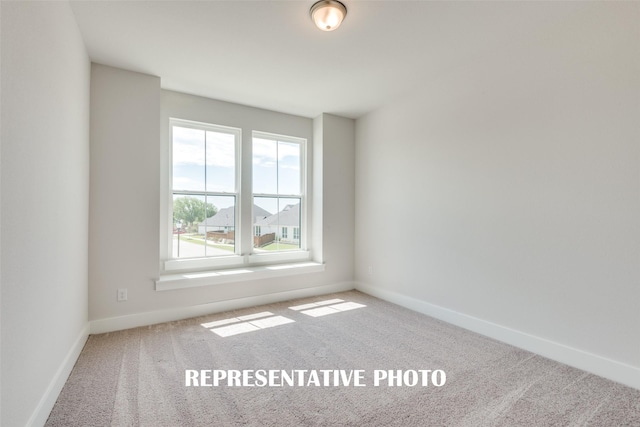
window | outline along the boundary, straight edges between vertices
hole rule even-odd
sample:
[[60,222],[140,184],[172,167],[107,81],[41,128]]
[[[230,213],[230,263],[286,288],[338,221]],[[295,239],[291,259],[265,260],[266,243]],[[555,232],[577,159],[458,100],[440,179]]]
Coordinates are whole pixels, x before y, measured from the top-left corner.
[[174,232],[172,238],[172,258],[195,258],[234,254],[237,250],[235,235],[238,193],[237,162],[240,133],[238,129],[180,121],[172,121],[172,220]]
[[[260,226],[262,233],[261,238],[254,241],[254,253],[263,253],[267,251],[281,251],[298,250],[302,247],[300,239],[288,239],[287,228],[292,227],[300,228],[304,209],[304,140],[297,138],[286,137],[258,132],[253,132],[252,148],[253,158],[253,200],[254,208],[260,209],[260,214],[254,216],[256,226]],[[265,216],[264,211],[270,213]]]
[[[170,119],[171,161],[171,230],[169,256],[165,263],[165,270],[193,270],[240,265],[257,264],[308,259],[305,244],[305,159],[306,139],[277,135],[254,131],[249,146],[243,151],[241,129],[176,119]],[[253,168],[242,170],[241,165],[250,163]],[[243,161],[242,152],[251,157]],[[243,174],[251,174],[252,178],[247,175],[243,181]]]

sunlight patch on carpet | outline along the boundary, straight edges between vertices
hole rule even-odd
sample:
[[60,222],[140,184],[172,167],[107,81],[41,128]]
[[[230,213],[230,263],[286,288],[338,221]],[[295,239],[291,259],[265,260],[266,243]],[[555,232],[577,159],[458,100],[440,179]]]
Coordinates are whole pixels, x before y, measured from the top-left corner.
[[295,322],[294,320],[281,316],[277,316],[270,312],[261,312],[258,313],[204,323],[200,325],[221,337],[226,337],[273,327]]
[[297,311],[328,305],[344,302],[344,300],[340,299],[332,299],[328,300],[322,301],[311,303],[295,306],[289,307],[289,309]]
[[346,302],[327,306],[323,306],[301,311],[303,314],[314,317],[319,317],[360,308],[366,307],[366,305],[361,304],[353,302]]
[[226,325],[232,323],[237,323],[243,321],[249,320],[256,319],[269,316],[273,316],[273,313],[269,312],[261,312],[254,314],[225,319],[220,320],[201,324],[204,328],[213,328],[219,326]]

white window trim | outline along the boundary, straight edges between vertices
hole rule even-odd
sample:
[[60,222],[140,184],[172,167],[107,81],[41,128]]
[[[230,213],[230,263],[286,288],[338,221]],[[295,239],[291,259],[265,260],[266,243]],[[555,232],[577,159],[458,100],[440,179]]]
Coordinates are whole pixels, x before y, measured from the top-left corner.
[[306,261],[310,259],[310,252],[302,250],[290,250],[292,251],[287,251],[268,253],[263,252],[261,253],[254,253],[248,256],[249,260],[249,264],[253,265],[257,264],[276,263],[295,261]]
[[[196,128],[218,129],[236,133],[236,193],[232,194],[236,196],[235,255],[196,258],[166,259],[161,262],[163,269],[160,277],[156,282],[156,290],[166,289],[166,283],[179,283],[174,289],[196,286],[201,286],[204,282],[211,284],[245,280],[255,280],[257,276],[268,277],[318,271],[320,265],[324,271],[323,264],[308,261],[312,259],[311,253],[307,248],[308,223],[307,219],[309,214],[307,201],[309,188],[307,178],[308,162],[308,139],[252,130],[251,143],[254,137],[270,139],[286,142],[293,142],[299,144],[301,149],[301,195],[279,195],[278,197],[291,197],[300,198],[301,204],[300,230],[305,231],[299,235],[300,249],[264,253],[254,251],[253,244],[247,249],[242,247],[242,232],[249,232],[253,243],[254,224],[244,225],[240,221],[244,198],[241,186],[243,179],[241,167],[244,163],[242,145],[243,147],[242,129],[215,124],[175,118],[171,117],[169,121],[168,179],[167,218],[167,257],[172,257],[172,209],[173,191],[172,174],[173,164],[172,153],[174,125]],[[260,275],[240,274],[246,271],[261,271]],[[253,210],[253,192],[249,209]],[[193,277],[201,277],[195,283]],[[234,280],[228,280],[232,275]],[[272,268],[267,268],[272,264]]]

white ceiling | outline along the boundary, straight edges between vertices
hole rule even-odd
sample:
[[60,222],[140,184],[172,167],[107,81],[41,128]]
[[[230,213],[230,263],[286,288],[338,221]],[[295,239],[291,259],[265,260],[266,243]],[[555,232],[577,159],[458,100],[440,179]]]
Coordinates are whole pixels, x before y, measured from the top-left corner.
[[545,27],[571,10],[572,4],[524,2],[344,1],[349,11],[343,25],[334,32],[322,32],[312,25],[308,12],[314,1],[70,1],[92,62],[160,76],[163,88],[314,118],[323,112],[356,118],[427,82],[434,82],[455,68],[472,66],[476,62],[507,55],[519,47],[544,34]]

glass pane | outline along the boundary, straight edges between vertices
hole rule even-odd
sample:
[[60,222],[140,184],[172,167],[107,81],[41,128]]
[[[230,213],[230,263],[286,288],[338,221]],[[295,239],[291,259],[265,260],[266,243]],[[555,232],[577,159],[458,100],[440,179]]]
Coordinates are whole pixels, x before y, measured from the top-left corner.
[[[198,196],[173,195],[173,201],[173,258],[186,258],[201,257],[205,256],[205,247],[202,239],[198,237],[198,229],[200,222],[205,219],[205,199],[204,195]],[[211,210],[209,207],[207,214],[211,214]]]
[[235,252],[235,234],[236,230],[235,211],[235,196],[206,196],[207,204],[211,206],[212,215],[208,216],[200,225],[198,232],[201,237],[205,240],[206,256],[228,255]]
[[193,191],[205,191],[204,183],[205,145],[205,131],[188,128],[173,126],[172,156],[173,154],[173,181],[172,185],[174,190]]
[[278,194],[293,195],[297,195],[301,193],[300,160],[300,144],[285,142],[278,142]]
[[278,221],[279,225],[279,232],[277,237],[278,245],[277,250],[285,250],[300,249],[300,228],[301,224],[300,205],[300,198],[279,198],[279,204],[280,208]]
[[234,212],[235,196],[219,196],[213,197],[202,195],[193,196],[173,195],[173,235],[172,258],[191,258],[220,255],[227,255],[235,251],[235,217]]
[[235,169],[236,159],[236,146],[235,135],[227,133],[208,131],[206,133],[206,191],[211,192],[235,192],[235,181],[236,173]]
[[273,215],[278,212],[278,198],[260,197],[254,197],[253,214],[253,247],[261,249],[262,248],[270,245],[275,241],[277,225],[273,224],[274,218],[278,219]]
[[[300,248],[300,198],[280,198],[254,197],[254,248],[256,252],[292,250]],[[265,212],[275,212],[264,217]]]
[[253,138],[253,192],[265,194],[278,194],[278,170],[277,165],[278,153],[277,155],[278,147],[276,141],[272,140],[257,138]]

